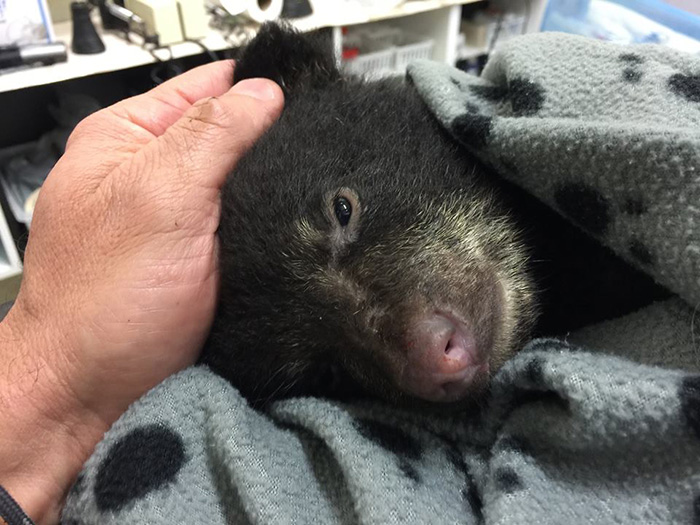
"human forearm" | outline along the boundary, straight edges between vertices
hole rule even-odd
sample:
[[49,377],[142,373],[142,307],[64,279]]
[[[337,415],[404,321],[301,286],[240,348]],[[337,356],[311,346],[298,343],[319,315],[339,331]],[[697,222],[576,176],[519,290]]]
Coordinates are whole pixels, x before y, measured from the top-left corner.
[[69,379],[61,376],[61,372],[51,360],[51,355],[57,355],[51,347],[66,341],[46,320],[33,319],[15,310],[0,325],[0,416],[0,483],[37,524],[57,523],[61,506],[68,489],[97,442],[106,430],[106,424],[75,400],[68,387]]

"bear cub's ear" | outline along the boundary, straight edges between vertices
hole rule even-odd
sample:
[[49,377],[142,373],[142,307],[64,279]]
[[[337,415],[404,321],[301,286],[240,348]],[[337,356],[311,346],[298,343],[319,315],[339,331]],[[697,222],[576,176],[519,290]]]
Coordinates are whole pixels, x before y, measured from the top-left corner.
[[322,88],[342,79],[336,63],[330,39],[325,39],[319,34],[303,34],[286,25],[272,22],[265,22],[255,37],[245,48],[236,62],[234,74],[234,83],[249,78],[261,77],[271,79],[280,85],[286,96],[311,88]]

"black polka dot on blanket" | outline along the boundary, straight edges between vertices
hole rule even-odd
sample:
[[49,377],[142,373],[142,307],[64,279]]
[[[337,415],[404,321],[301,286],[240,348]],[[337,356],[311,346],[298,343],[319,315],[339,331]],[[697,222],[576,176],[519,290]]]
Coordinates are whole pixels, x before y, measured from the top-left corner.
[[700,75],[690,76],[692,75],[675,74],[670,77],[668,84],[671,90],[676,94],[692,102],[700,102]]
[[643,62],[643,58],[637,54],[631,53],[626,53],[619,56],[620,61],[627,65],[622,72],[622,78],[624,82],[631,83],[639,83],[642,77],[642,72],[639,67]]
[[518,474],[510,467],[501,467],[495,471],[494,478],[495,485],[497,490],[504,492],[507,494],[511,494],[524,488],[524,486]]
[[632,53],[624,53],[619,56],[619,59],[623,62],[636,65],[643,63],[643,58],[639,55]]
[[532,81],[517,78],[511,80],[509,83],[510,98],[513,111],[516,116],[530,116],[538,112],[542,107],[545,99],[544,94],[544,89],[538,84]]
[[623,81],[630,83],[639,83],[642,77],[642,72],[633,68],[627,68],[623,70]]
[[692,375],[684,379],[681,384],[679,391],[679,395],[682,413],[689,428],[696,438],[700,439],[700,375]]
[[582,183],[569,183],[556,190],[554,197],[557,205],[563,213],[589,232],[595,235],[602,235],[606,232],[611,220],[609,205],[606,199],[596,190]]
[[507,86],[471,85],[470,89],[474,94],[485,100],[493,102],[499,102],[510,101],[513,112],[516,116],[530,116],[538,112],[542,107],[545,100],[544,89],[538,84],[529,80],[518,78],[514,78],[509,81]]
[[451,128],[455,137],[468,147],[483,148],[487,143],[492,130],[492,118],[487,116],[470,113],[458,116],[452,123]]
[[100,465],[95,480],[94,493],[98,509],[102,511],[109,510],[119,510],[131,502],[144,496],[150,492],[164,487],[175,478],[186,460],[184,445],[179,435],[172,430],[162,425],[150,425],[133,430],[113,445]]
[[694,524],[696,525],[700,525],[700,496],[697,496],[694,502]]
[[637,239],[632,239],[629,244],[628,250],[631,256],[636,260],[642,264],[646,266],[650,266],[654,264],[654,259],[652,254],[647,246],[643,243]]

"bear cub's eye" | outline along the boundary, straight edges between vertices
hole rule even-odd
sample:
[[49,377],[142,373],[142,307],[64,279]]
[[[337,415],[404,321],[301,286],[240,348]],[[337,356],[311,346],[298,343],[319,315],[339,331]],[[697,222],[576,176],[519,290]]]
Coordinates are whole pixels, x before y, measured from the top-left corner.
[[347,226],[350,220],[352,213],[352,206],[349,200],[344,197],[340,196],[335,198],[334,203],[334,211],[335,215],[338,220],[339,224],[343,227]]
[[330,233],[335,237],[339,247],[355,241],[359,233],[359,220],[363,212],[363,208],[359,196],[355,190],[347,187],[340,187],[330,191],[324,195],[325,217],[331,228]]

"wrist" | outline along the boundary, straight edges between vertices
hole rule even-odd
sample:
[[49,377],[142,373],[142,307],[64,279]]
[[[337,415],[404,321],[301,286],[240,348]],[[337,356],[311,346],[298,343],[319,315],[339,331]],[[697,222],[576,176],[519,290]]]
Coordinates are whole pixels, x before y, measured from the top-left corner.
[[8,356],[0,360],[0,455],[0,483],[36,523],[56,523],[67,492],[83,464],[107,429],[107,425],[77,400],[71,391],[71,381],[62,371],[63,367],[51,362],[56,345],[66,344],[65,338],[45,319],[37,319],[14,307],[5,320],[0,323],[0,355]]

